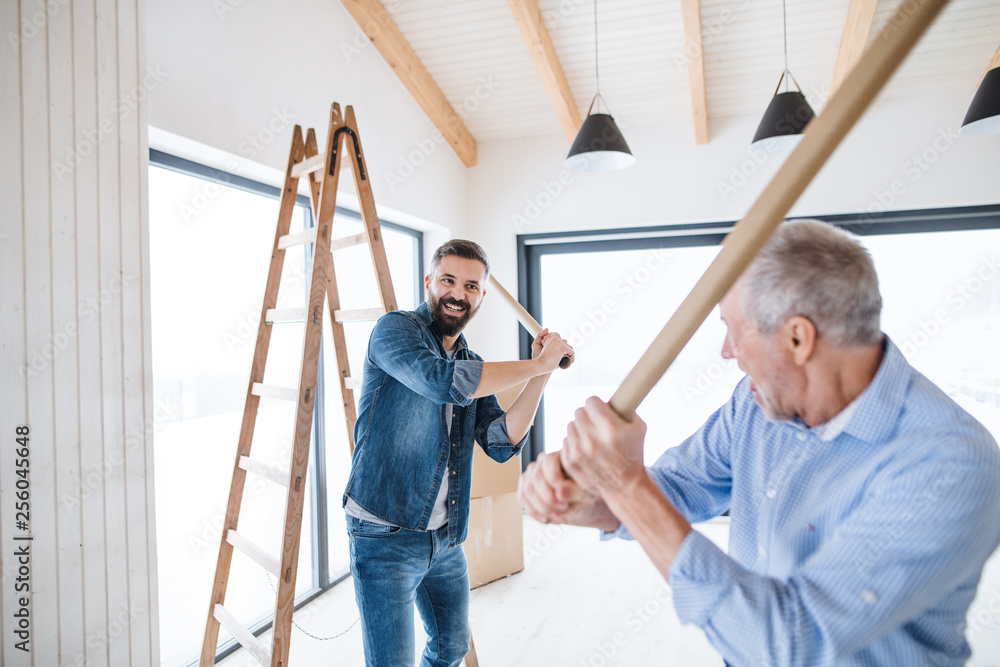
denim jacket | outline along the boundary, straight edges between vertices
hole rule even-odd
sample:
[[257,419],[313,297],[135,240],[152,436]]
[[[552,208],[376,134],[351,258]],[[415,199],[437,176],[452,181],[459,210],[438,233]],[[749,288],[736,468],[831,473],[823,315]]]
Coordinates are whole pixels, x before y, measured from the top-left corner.
[[[346,504],[348,496],[367,511],[389,523],[411,530],[426,530],[446,470],[451,472],[448,491],[449,521],[449,547],[462,543],[467,535],[474,440],[493,459],[502,463],[520,452],[525,440],[513,446],[507,434],[506,416],[493,395],[471,399],[480,381],[483,359],[468,349],[464,335],[458,337],[453,360],[448,358],[440,335],[431,329],[431,314],[425,301],[414,311],[393,311],[380,318],[372,332],[365,362],[351,471],[342,501]],[[446,433],[445,405],[453,403],[451,431]]]

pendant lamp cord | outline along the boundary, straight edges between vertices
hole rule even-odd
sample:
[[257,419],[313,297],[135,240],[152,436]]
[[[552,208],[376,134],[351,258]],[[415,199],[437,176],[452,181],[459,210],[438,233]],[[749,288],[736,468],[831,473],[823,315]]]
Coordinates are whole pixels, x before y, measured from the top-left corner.
[[[594,0],[594,12],[595,34],[595,67],[596,89],[597,96],[599,96],[600,89],[599,82],[599,69],[598,46],[598,32],[597,9],[597,0]],[[598,112],[600,112],[600,104],[598,101]]]
[[[787,23],[786,0],[782,0],[783,16],[783,25],[784,47],[784,71],[788,72],[787,38]],[[788,90],[788,83],[786,79],[786,93]]]

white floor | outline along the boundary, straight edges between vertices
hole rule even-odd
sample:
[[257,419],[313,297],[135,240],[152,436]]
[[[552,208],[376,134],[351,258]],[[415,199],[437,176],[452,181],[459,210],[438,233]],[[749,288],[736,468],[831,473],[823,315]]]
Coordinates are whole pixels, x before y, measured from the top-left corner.
[[[701,667],[723,665],[720,657],[697,628],[680,624],[673,610],[669,589],[636,543],[617,541],[599,542],[594,530],[541,525],[525,518],[525,571],[472,591],[471,624],[481,667],[532,667],[537,666],[604,667],[612,665]],[[359,625],[351,626],[358,615],[349,579],[295,614],[295,623],[313,635],[326,637],[346,631],[341,637],[320,642],[294,630],[289,663],[296,667],[327,666],[362,667],[364,663]],[[974,649],[970,667],[1000,667],[1000,551],[989,562],[970,614],[967,635]],[[721,519],[699,525],[698,529],[725,548],[729,521]],[[232,667],[258,664],[241,650],[220,664]],[[425,638],[417,620],[418,652]]]

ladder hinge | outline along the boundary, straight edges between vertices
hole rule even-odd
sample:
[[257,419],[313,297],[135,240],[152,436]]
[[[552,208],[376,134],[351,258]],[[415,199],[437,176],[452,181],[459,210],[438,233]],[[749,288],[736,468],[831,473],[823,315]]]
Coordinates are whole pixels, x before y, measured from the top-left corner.
[[307,404],[311,401],[311,389],[306,389],[304,399]]
[[286,570],[286,574],[285,579],[286,583],[290,583],[291,579],[291,568],[287,568]]
[[301,477],[296,477],[296,480],[294,489],[296,492],[299,491],[301,484]]
[[321,323],[322,317],[322,306],[314,306],[313,315],[313,324],[317,324]]

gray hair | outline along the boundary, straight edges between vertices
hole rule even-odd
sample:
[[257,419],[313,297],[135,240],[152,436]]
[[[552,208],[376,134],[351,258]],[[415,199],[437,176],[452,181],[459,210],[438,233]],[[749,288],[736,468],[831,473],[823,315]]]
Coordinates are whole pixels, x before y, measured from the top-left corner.
[[440,262],[444,257],[453,255],[468,259],[480,261],[485,267],[485,273],[488,278],[490,271],[490,266],[488,258],[482,247],[478,244],[472,241],[460,239],[453,239],[440,246],[435,252],[432,258],[432,270],[437,267]]
[[783,223],[742,276],[741,307],[749,322],[763,334],[773,334],[789,318],[797,315],[806,317],[813,323],[819,336],[825,336],[829,342],[838,347],[870,346],[881,341],[880,314],[882,303],[877,276],[871,256],[853,235],[817,220],[800,220]]

